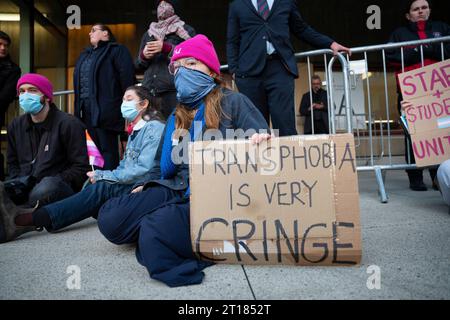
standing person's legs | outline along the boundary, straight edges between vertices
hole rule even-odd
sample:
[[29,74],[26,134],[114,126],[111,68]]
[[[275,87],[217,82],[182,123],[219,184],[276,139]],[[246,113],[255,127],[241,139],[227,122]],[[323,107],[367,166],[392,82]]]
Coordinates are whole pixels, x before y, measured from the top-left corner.
[[[423,181],[423,170],[419,169],[412,169],[406,170],[409,179],[410,185],[410,189],[417,191],[427,191],[427,187],[425,185]],[[405,134],[405,157],[406,163],[410,164],[414,164],[416,163],[412,146],[411,140],[406,131]],[[399,113],[401,116],[401,102],[403,98],[401,94],[398,94],[398,107]]]
[[189,202],[186,202],[167,205],[153,212],[143,218],[140,225],[139,240],[136,255],[140,264],[146,267],[152,278],[163,282],[169,286],[174,287],[197,284],[201,283],[204,277],[203,269],[213,264],[211,263],[198,260],[192,250],[190,231],[190,207]]
[[320,120],[319,121],[315,121],[314,126],[315,124],[315,134],[329,134],[329,129],[327,125],[324,121]]
[[161,186],[153,186],[142,192],[123,196],[112,199],[106,202],[99,211],[98,218],[98,226],[101,233],[111,242],[118,245],[134,243],[137,241],[139,233],[139,227],[141,219],[163,205],[168,202],[181,199],[183,192],[178,191],[174,191],[168,188]]
[[91,137],[102,155],[105,161],[104,167],[101,169],[106,170],[113,170],[117,168],[119,164],[120,160],[119,153],[119,133],[114,131],[110,130],[103,129],[96,126],[97,120],[93,119],[93,110],[91,110],[91,106],[89,101],[83,100],[81,101],[82,107],[82,120],[86,126],[88,132]]
[[295,113],[295,100],[294,102],[295,87],[294,76],[287,71],[280,59],[274,59],[268,61],[264,74],[264,87],[267,89],[268,103],[273,129],[278,129],[280,136],[290,136],[297,135]]
[[30,191],[28,203],[32,207],[36,206],[39,201],[39,205],[46,205],[69,197],[75,193],[71,186],[64,181],[59,177],[45,177]]
[[48,221],[48,219],[44,216],[47,215],[51,221],[51,225],[37,225],[37,227],[44,227],[51,231],[56,231],[91,217],[97,218],[98,212],[102,205],[108,200],[128,193],[132,190],[132,185],[117,184],[113,184],[106,182],[97,182],[96,184],[90,185],[80,192],[68,198],[38,209],[34,214],[35,221]]
[[97,137],[98,145],[97,143],[94,138],[93,138],[103,157],[105,161],[105,166],[101,169],[106,170],[113,170],[117,168],[119,164],[120,160],[119,153],[119,133],[115,131],[99,128],[94,128],[96,139]]
[[173,111],[174,111],[176,106],[178,103],[176,96],[176,91],[170,91],[161,94],[161,112],[165,118],[166,120],[170,115]]
[[235,81],[240,93],[241,93],[248,97],[253,103],[261,113],[264,117],[268,124],[270,124],[270,114],[268,106],[267,101],[266,91],[264,87],[264,82],[262,77],[255,77],[249,78],[251,77],[242,78],[236,77]]

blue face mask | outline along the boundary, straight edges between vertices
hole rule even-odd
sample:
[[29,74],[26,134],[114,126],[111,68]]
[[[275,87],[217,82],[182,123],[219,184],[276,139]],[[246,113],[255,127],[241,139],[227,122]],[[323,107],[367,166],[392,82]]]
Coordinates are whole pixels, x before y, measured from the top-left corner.
[[136,107],[137,103],[137,102],[133,100],[131,101],[124,101],[121,106],[121,111],[123,118],[131,122],[132,121],[136,119],[139,114],[139,112]]
[[177,92],[177,100],[184,105],[188,107],[193,108],[197,106],[203,98],[211,92],[216,86],[213,78],[202,72],[195,70],[189,69],[184,67],[180,67],[175,75],[175,85]]
[[35,115],[42,111],[44,107],[44,103],[41,103],[41,98],[43,98],[39,95],[28,93],[24,93],[19,95],[19,102],[20,106],[25,113]]

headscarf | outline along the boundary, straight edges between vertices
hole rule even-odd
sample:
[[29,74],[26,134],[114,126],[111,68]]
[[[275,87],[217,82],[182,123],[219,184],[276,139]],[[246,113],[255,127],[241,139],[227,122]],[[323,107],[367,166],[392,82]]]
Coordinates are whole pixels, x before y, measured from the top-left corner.
[[174,7],[169,3],[165,1],[161,1],[158,6],[157,11],[158,22],[151,22],[148,32],[150,36],[153,36],[158,39],[164,39],[166,35],[174,33],[184,40],[190,39],[190,36],[184,27],[185,22],[181,20],[179,16],[175,14]]

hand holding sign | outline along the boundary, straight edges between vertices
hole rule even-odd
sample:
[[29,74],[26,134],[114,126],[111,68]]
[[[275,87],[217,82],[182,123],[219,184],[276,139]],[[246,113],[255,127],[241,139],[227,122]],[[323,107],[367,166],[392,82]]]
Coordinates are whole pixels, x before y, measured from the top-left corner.
[[402,104],[402,109],[408,122],[408,128],[412,139],[412,143],[415,159],[418,167],[422,167],[438,165],[450,158],[450,60],[446,60],[426,67],[403,73],[399,75],[400,84],[403,96],[405,100]]

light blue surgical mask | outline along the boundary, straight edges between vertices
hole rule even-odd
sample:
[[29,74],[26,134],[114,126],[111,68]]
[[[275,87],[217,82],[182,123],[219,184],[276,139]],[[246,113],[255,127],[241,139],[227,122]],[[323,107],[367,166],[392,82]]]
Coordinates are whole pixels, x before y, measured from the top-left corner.
[[200,71],[196,70],[189,69],[184,67],[180,67],[175,75],[175,85],[177,92],[177,100],[184,105],[191,108],[195,108],[200,102],[206,96],[216,87],[216,83],[212,77]]
[[25,113],[28,114],[35,115],[41,112],[44,107],[44,105],[41,101],[42,96],[36,94],[32,94],[27,92],[25,93],[20,94],[19,98],[19,102],[20,106]]
[[123,118],[130,122],[136,119],[139,114],[139,112],[136,107],[139,102],[137,102],[133,100],[129,101],[123,101],[123,102],[121,106],[121,111]]

